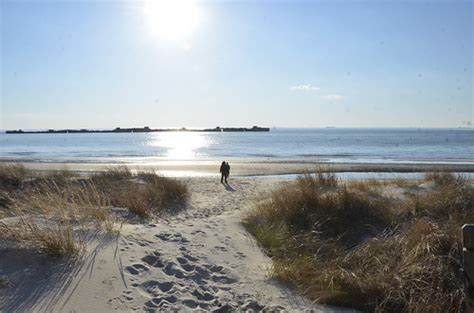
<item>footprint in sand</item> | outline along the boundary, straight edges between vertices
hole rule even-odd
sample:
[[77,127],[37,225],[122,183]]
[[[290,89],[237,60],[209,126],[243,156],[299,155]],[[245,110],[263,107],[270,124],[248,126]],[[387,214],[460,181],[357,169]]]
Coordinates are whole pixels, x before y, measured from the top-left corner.
[[192,299],[186,299],[181,302],[184,306],[185,306],[191,309],[196,309],[198,306],[200,309],[207,310],[211,307],[210,306],[208,303],[204,303],[196,301]]
[[189,254],[184,254],[183,257],[192,262],[194,262],[198,261],[198,259],[194,257]]
[[213,248],[221,251],[228,251],[228,249],[226,247],[222,246],[216,246]]
[[223,266],[217,265],[207,265],[206,267],[212,272],[216,273],[217,272],[221,272],[224,268]]
[[202,235],[206,235],[206,232],[201,230],[196,230],[192,232],[191,231],[191,235],[198,235],[198,234]]
[[122,296],[125,300],[126,301],[130,302],[134,300],[134,297],[131,295],[132,291],[125,291],[121,292],[124,294]]
[[213,277],[212,275],[212,280],[217,283],[226,284],[232,284],[238,281],[237,280],[237,279],[230,277],[229,277],[225,275],[214,275]]
[[163,232],[154,236],[164,241],[175,242],[179,242],[184,244],[189,242],[189,240],[188,240],[181,235],[180,233],[170,234],[172,233]]
[[163,269],[163,271],[166,275],[171,276],[173,276],[180,279],[185,277],[184,273],[180,270],[174,262],[168,262]]
[[161,255],[160,253],[155,251],[156,252],[154,252],[143,257],[141,260],[151,266],[156,267],[162,268],[164,265],[161,259]]
[[240,307],[246,312],[249,311],[254,312],[258,312],[263,310],[264,308],[264,306],[260,305],[257,301],[253,300],[249,300]]
[[169,294],[174,292],[173,288],[175,283],[171,282],[161,282],[157,280],[150,280],[140,284],[141,288],[150,294],[155,295],[159,295],[162,293],[167,293]]
[[236,257],[240,259],[246,258],[247,256],[245,254],[241,252],[237,252],[235,256]]
[[188,263],[188,260],[186,258],[182,257],[178,257],[177,260],[180,264],[184,264]]
[[142,264],[138,263],[130,266],[127,266],[125,269],[129,274],[134,275],[140,275],[144,273],[149,271],[149,268]]
[[178,257],[177,260],[180,264],[183,269],[188,272],[192,272],[195,268],[195,266],[191,264],[189,264],[187,259],[183,257]]
[[215,299],[215,296],[207,292],[201,293],[200,291],[196,290],[195,289],[192,293],[192,295],[198,299],[198,300],[203,301],[211,301]]
[[198,284],[202,284],[207,280],[210,278],[210,272],[203,268],[199,266],[195,266],[195,269],[191,278],[194,282]]
[[159,297],[154,298],[145,303],[145,307],[146,309],[159,308],[168,308],[170,304],[174,304],[174,303],[178,302],[178,298],[176,296],[172,295],[171,296]]

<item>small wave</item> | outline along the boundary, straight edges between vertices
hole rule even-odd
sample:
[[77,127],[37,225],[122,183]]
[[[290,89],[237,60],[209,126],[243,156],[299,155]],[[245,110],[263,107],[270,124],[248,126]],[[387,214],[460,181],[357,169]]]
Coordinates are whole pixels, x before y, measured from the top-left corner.
[[354,157],[369,156],[366,154],[359,153],[333,154],[314,154],[309,153],[305,154],[296,154],[297,157],[310,157],[325,158],[344,157]]
[[35,152],[10,152],[6,154],[17,156],[30,156],[38,154]]

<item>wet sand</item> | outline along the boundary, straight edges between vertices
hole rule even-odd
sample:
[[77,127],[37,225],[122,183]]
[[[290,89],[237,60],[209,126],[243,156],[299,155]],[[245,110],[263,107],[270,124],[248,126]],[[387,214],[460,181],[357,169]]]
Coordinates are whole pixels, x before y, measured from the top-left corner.
[[[329,163],[296,159],[253,159],[229,158],[225,160],[231,164],[231,176],[254,176],[296,174],[314,171],[319,168],[324,171],[343,172],[397,172],[401,173],[418,172],[445,171],[474,173],[474,164],[418,163]],[[219,175],[219,167],[222,160],[201,159],[193,160],[171,160],[164,158],[123,158],[119,159],[105,158],[97,162],[97,159],[79,158],[53,158],[45,159],[23,158],[0,158],[0,163],[20,163],[33,170],[42,171],[49,171],[63,169],[82,172],[96,171],[118,166],[126,166],[133,170],[142,171],[154,171],[169,176],[210,176]]]

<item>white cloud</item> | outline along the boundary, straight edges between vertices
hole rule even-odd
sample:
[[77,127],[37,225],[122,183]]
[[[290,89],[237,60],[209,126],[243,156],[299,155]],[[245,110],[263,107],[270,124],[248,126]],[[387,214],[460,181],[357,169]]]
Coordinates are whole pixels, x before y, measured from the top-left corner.
[[323,96],[324,99],[330,101],[340,101],[345,99],[345,97],[339,94],[328,94]]
[[290,89],[293,91],[319,91],[320,89],[319,87],[308,84],[302,84],[300,85],[296,85],[291,87]]

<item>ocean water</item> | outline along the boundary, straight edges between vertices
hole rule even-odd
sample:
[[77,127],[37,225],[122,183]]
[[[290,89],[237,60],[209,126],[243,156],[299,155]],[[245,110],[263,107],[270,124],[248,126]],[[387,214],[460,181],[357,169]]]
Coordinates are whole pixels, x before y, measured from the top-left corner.
[[281,160],[316,161],[334,163],[428,163],[459,164],[474,164],[474,129],[350,129],[328,128],[326,129],[273,129],[267,133],[248,132],[226,133],[180,132],[145,133],[101,133],[79,134],[10,134],[0,133],[0,160],[5,161],[20,160],[31,162],[47,162],[64,158],[85,162],[99,163],[113,159],[128,158],[158,157],[171,160],[191,160],[222,159],[227,157],[262,160]]

